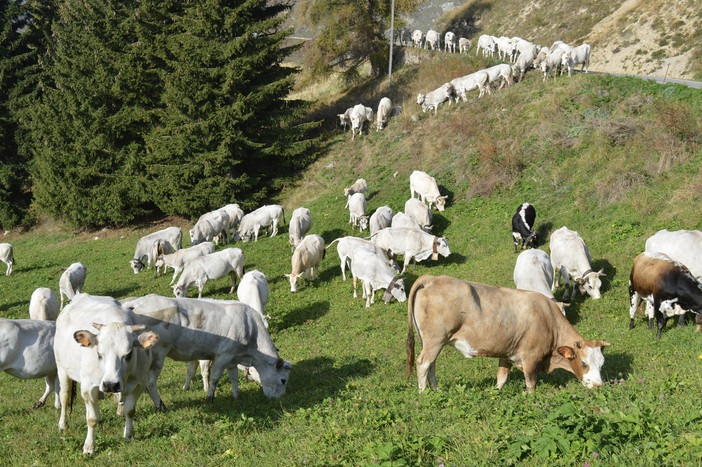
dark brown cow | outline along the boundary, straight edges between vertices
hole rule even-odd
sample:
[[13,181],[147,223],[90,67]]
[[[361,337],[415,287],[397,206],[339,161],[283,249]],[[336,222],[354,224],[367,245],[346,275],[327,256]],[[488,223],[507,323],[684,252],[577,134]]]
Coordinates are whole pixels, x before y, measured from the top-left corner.
[[657,338],[661,337],[662,330],[670,316],[680,314],[679,325],[684,325],[684,311],[688,310],[697,314],[697,321],[699,325],[702,308],[702,284],[690,272],[687,267],[662,253],[645,252],[638,255],[633,262],[629,283],[630,307],[630,322],[629,329],[633,329],[635,312],[641,298],[647,301],[647,313],[649,317],[649,329],[653,329],[653,320],[655,316],[657,323]]
[[414,325],[422,343],[422,349],[416,364],[420,392],[426,389],[427,376],[432,386],[436,390],[435,361],[444,346],[450,344],[468,358],[479,356],[499,358],[497,381],[498,391],[505,384],[512,364],[524,372],[528,391],[533,392],[536,385],[538,371],[549,373],[559,367],[573,373],[589,388],[602,386],[600,370],[604,362],[602,348],[611,345],[605,341],[584,339],[566,319],[555,302],[540,293],[499,287],[464,281],[450,277],[424,275],[414,283],[410,292],[408,309],[409,327],[407,342],[407,378],[411,375],[414,358]]

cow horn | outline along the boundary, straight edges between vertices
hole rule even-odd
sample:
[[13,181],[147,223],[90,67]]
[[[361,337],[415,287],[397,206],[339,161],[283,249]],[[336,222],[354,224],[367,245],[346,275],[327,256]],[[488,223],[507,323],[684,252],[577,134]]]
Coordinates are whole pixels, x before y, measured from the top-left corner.
[[582,341],[576,341],[574,345],[575,345],[575,347],[579,349],[583,348],[584,344],[584,342]]

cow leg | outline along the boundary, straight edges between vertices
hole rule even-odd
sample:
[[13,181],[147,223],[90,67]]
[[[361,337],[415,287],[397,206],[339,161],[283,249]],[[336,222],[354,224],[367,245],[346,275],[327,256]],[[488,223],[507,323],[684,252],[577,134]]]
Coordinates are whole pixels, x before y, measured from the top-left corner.
[[406,271],[407,267],[409,264],[411,257],[412,256],[406,255],[405,256],[403,266],[401,273],[402,276]]
[[236,272],[234,271],[230,271],[229,275],[231,276],[232,284],[232,286],[229,292],[229,294],[233,294],[235,290],[236,286]]
[[340,264],[342,275],[343,281],[347,280],[346,279],[345,271],[346,265],[347,257],[343,257],[342,259],[341,257],[341,266]]
[[227,367],[228,378],[229,377],[232,388],[233,394],[233,399],[237,399],[240,393],[238,386],[238,368],[236,364]]
[[660,300],[654,298],[654,302],[653,306],[657,324],[657,331],[656,338],[659,339],[661,338],[662,329],[664,328],[667,321],[667,317],[660,311],[661,304]]
[[86,408],[87,433],[83,449],[83,454],[94,455],[95,447],[95,428],[99,420],[99,407],[98,402],[99,392],[97,387],[95,386],[81,392]]
[[186,378],[182,389],[185,390],[189,390],[191,381],[195,374],[197,369],[197,361],[191,361],[187,363]]
[[170,286],[172,286],[175,282],[178,274],[182,271],[182,267],[178,268],[175,268],[174,271],[172,279],[169,285]]
[[226,368],[227,364],[223,358],[216,358],[213,360],[210,375],[210,384],[208,393],[206,399],[209,402],[214,402],[214,397],[217,384],[223,373]]
[[205,392],[208,393],[210,385],[209,386],[209,381],[211,370],[212,364],[212,360],[200,360],[199,365],[201,376],[203,380],[203,387]]
[[534,393],[537,382],[538,371],[539,367],[539,363],[524,363],[523,368],[527,389],[530,394]]
[[67,426],[66,419],[66,412],[69,402],[70,395],[73,388],[73,384],[75,384],[59,366],[57,370],[60,388],[60,396],[61,410],[58,427],[60,431],[64,431]]
[[[354,274],[353,279],[353,298],[357,298],[357,278]],[[364,288],[364,292],[365,294],[365,290]],[[365,298],[364,296],[363,298]]]
[[685,318],[685,314],[684,313],[679,315],[678,324],[679,328],[680,327],[686,326]]
[[255,241],[257,242],[260,226],[261,225],[255,225],[254,229],[254,233]]
[[49,394],[53,391],[55,382],[55,376],[45,376],[45,391],[38,401],[32,404],[32,409],[36,409],[43,406]]
[[206,284],[207,280],[205,277],[204,279],[197,282],[199,294],[198,292],[198,298],[202,298],[202,293]]
[[271,237],[275,236],[278,232],[278,221],[276,220],[275,219],[272,223],[272,231],[270,237]]
[[132,440],[134,430],[133,425],[133,421],[135,410],[136,403],[139,396],[143,390],[142,386],[138,386],[127,395],[124,401],[124,405],[125,425],[124,429],[123,436],[125,440]]
[[497,382],[496,387],[499,392],[507,381],[512,364],[512,362],[507,359],[501,358],[500,357],[497,375]]
[[630,303],[630,321],[629,328],[630,330],[634,328],[635,320],[634,321],[636,310],[640,301],[640,297],[638,293],[634,289],[632,284],[629,285]]
[[[421,392],[426,389],[427,379],[429,373],[431,369],[442,349],[441,345],[434,346],[428,345],[425,341],[421,352],[417,359],[416,366],[419,390]],[[435,374],[431,383],[434,390],[438,389],[438,385],[436,385]]]
[[[159,376],[163,368],[164,360],[159,358],[158,360],[155,355],[147,377],[146,389],[154,404],[157,411],[166,412],[167,410],[165,405],[160,397],[156,383]],[[160,360],[160,363],[157,361]]]
[[372,287],[370,285],[369,281],[363,279],[362,283],[364,291],[364,293],[366,297],[366,308],[370,307],[371,303],[373,303]]

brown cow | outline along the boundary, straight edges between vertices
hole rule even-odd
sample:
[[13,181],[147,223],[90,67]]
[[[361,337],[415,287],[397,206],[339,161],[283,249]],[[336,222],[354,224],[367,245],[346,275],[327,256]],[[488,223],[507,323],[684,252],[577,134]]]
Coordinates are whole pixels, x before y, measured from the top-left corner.
[[428,377],[432,387],[436,390],[435,361],[445,344],[450,344],[468,358],[479,356],[499,358],[497,390],[505,384],[512,364],[524,372],[528,391],[532,393],[536,385],[538,371],[549,373],[558,367],[571,372],[589,388],[602,386],[600,370],[605,360],[601,349],[611,344],[598,340],[585,340],[565,318],[555,302],[542,294],[535,292],[511,289],[464,281],[447,276],[434,276],[424,275],[414,283],[410,292],[408,309],[409,327],[407,342],[407,378],[411,375],[414,358],[414,325],[422,343],[422,350],[416,362],[419,390],[424,391]]

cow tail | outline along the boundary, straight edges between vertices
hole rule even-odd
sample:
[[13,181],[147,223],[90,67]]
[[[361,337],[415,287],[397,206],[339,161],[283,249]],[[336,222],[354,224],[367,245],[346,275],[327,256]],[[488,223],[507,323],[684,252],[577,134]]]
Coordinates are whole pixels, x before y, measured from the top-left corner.
[[74,401],[76,397],[77,391],[75,382],[72,379],[68,378],[67,380],[70,387],[69,389],[70,391],[69,403],[68,404],[69,414],[72,414],[72,410]]
[[341,238],[338,238],[334,240],[327,245],[325,246],[325,250],[332,246],[335,242],[337,242],[341,240]]
[[285,216],[285,212],[284,208],[281,208],[283,212],[282,220],[283,222],[283,226],[287,225],[286,224]]
[[[408,381],[411,376],[415,361],[415,350],[414,327],[414,308],[415,298],[418,291],[424,288],[420,278],[413,285],[408,298],[408,331],[406,353],[407,351],[406,372],[406,377]],[[417,329],[418,334],[421,332]]]

